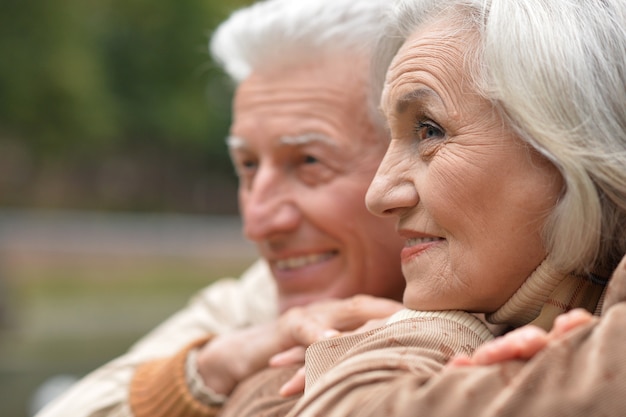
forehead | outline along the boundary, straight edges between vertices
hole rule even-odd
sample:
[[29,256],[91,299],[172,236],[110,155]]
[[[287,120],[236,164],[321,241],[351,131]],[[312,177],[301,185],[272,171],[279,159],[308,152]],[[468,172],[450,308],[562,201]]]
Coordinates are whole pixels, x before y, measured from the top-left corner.
[[476,32],[458,29],[454,19],[441,17],[436,20],[422,25],[408,37],[394,58],[388,70],[381,102],[381,107],[385,113],[402,113],[410,102],[438,102],[438,104],[452,103],[466,95],[472,96],[477,93],[474,85],[468,76],[470,53],[476,45]]
[[342,140],[361,138],[369,121],[367,77],[369,72],[366,59],[359,57],[333,56],[322,59],[311,64],[292,67],[265,73],[254,73],[240,84],[235,94],[231,135],[247,141],[270,136],[277,140],[281,138],[301,138],[307,135],[316,134],[320,137],[332,138]]

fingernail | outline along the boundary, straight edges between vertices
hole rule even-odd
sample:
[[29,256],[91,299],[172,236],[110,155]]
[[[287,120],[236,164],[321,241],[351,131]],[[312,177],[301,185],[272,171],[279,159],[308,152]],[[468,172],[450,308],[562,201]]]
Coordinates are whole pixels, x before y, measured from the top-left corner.
[[336,337],[340,335],[341,334],[339,331],[335,330],[325,330],[322,336],[323,339],[327,339]]
[[542,330],[536,327],[532,326],[527,326],[529,327],[521,328],[520,333],[521,337],[525,340],[534,339],[538,336],[545,334]]

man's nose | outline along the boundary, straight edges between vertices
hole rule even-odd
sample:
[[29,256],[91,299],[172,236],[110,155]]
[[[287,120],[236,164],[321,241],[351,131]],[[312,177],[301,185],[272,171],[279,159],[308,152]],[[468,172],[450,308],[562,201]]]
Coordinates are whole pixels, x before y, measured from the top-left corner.
[[298,227],[301,216],[297,201],[296,191],[290,181],[279,170],[267,167],[259,170],[249,188],[242,191],[241,200],[245,236],[252,241],[258,241],[270,238],[274,236],[291,232]]

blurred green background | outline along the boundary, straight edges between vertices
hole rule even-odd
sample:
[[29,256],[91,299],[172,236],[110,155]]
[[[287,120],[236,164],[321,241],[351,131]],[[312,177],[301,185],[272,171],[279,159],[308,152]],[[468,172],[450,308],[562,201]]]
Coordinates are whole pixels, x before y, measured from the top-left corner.
[[230,101],[232,89],[227,79],[210,59],[207,46],[212,29],[234,9],[252,1],[227,0],[3,0],[0,16],[0,146],[0,205],[7,206],[63,207],[116,210],[161,210],[206,213],[233,213],[235,209],[232,191],[235,180],[225,152],[224,141],[230,119]]
[[229,126],[232,85],[210,58],[207,47],[212,30],[235,9],[253,2],[249,0],[3,0],[0,18],[0,250],[0,415],[4,417],[29,417],[33,392],[51,376],[62,374],[80,376],[125,351],[131,343],[181,307],[193,293],[217,277],[239,275],[254,257],[254,249],[241,237],[236,200],[236,180],[223,142]]

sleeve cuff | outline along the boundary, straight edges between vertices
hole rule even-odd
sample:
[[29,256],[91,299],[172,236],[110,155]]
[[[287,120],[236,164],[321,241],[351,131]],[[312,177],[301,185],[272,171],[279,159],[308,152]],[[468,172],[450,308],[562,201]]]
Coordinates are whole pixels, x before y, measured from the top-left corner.
[[202,403],[211,405],[212,406],[222,406],[228,397],[226,395],[217,393],[210,388],[206,386],[197,368],[197,356],[199,347],[195,347],[188,352],[186,363],[186,377],[187,385],[192,396]]
[[135,417],[165,417],[181,415],[188,417],[212,417],[217,415],[222,408],[216,405],[205,404],[196,399],[190,390],[187,382],[186,369],[188,355],[190,351],[203,345],[209,341],[211,337],[206,337],[193,342],[174,356],[155,360],[144,364],[138,367],[131,382],[129,396],[130,407]]

